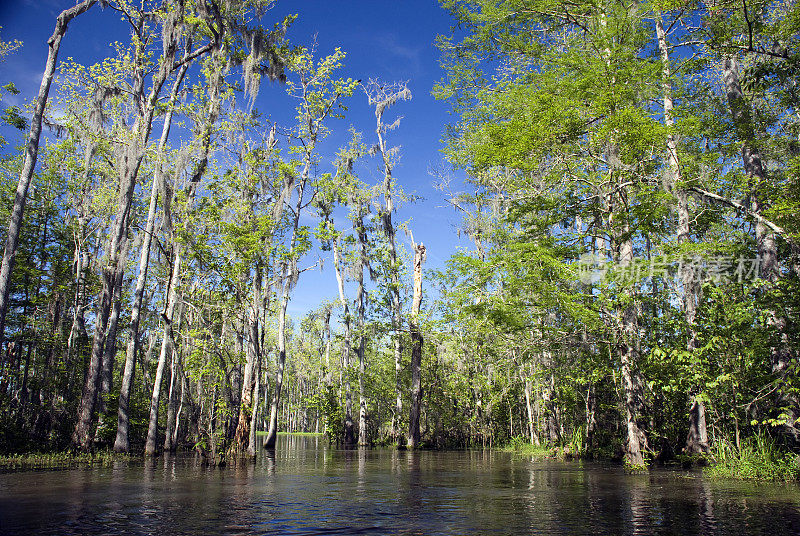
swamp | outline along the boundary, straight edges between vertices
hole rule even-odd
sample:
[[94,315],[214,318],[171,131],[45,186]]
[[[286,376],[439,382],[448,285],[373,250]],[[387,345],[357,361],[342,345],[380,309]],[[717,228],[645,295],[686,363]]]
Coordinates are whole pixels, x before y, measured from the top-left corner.
[[21,0],[0,5],[0,237],[5,241],[0,269],[0,533],[19,534],[508,534],[700,534],[797,533],[800,529],[800,381],[797,374],[800,324],[800,6],[796,0],[591,0],[430,0],[410,2],[243,0]]

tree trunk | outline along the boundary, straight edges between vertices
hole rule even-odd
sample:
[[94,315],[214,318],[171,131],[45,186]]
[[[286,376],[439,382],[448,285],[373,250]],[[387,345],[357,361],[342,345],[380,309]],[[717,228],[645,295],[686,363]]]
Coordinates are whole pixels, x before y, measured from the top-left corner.
[[684,452],[688,454],[703,454],[708,453],[709,449],[708,439],[706,427],[705,410],[704,406],[700,400],[695,398],[690,410],[690,424],[685,446]]
[[177,300],[177,289],[180,283],[181,248],[180,244],[175,244],[175,250],[173,258],[173,268],[168,285],[167,301],[164,313],[162,314],[163,332],[162,345],[156,370],[151,399],[148,427],[148,432],[145,447],[145,456],[152,456],[156,454],[156,445],[158,429],[158,416],[161,387],[167,356],[171,352],[172,340],[171,331]]
[[345,405],[344,426],[344,443],[346,447],[352,447],[355,443],[354,425],[352,415],[352,392],[350,376],[351,332],[351,320],[348,300],[345,296],[344,291],[344,276],[343,276],[338,242],[338,238],[334,238],[332,246],[334,258],[334,264],[340,301],[343,309],[344,338],[342,352],[342,360],[344,372]]
[[525,397],[527,414],[529,438],[532,445],[540,446],[540,441],[535,422],[535,418],[534,409],[532,403],[531,381],[530,378],[525,378]]
[[289,299],[288,280],[284,284],[284,289],[280,307],[278,314],[277,337],[278,354],[277,359],[277,369],[275,379],[275,385],[272,399],[270,407],[269,428],[264,444],[264,448],[274,450],[276,445],[278,426],[278,407],[280,400],[283,383],[286,354],[285,327],[286,323],[286,311]]
[[261,360],[258,360],[254,374],[256,380],[252,404],[253,409],[251,413],[251,419],[249,433],[247,453],[249,458],[255,458],[256,454],[256,430],[260,412],[260,408],[261,374]]
[[331,347],[331,331],[330,326],[331,308],[326,308],[323,320],[323,329],[325,341],[325,362],[326,372],[325,379],[326,387],[331,388],[333,375],[330,359]]
[[9,303],[10,284],[22,223],[28,190],[32,179],[37,160],[43,118],[56,65],[61,42],[70,21],[89,10],[98,0],[86,0],[58,14],[54,31],[48,41],[48,55],[39,90],[34,106],[29,132],[26,140],[25,159],[22,167],[9,222],[2,263],[0,267],[0,348],[4,339],[5,322]]
[[247,359],[245,367],[241,392],[241,400],[237,427],[233,447],[234,453],[239,454],[243,453],[250,442],[250,431],[252,420],[252,415],[255,410],[254,405],[253,394],[256,387],[258,370],[260,368],[261,350],[259,343],[259,320],[261,313],[262,300],[261,295],[261,268],[257,266],[252,288],[253,296],[247,326],[248,330],[247,353]]
[[382,85],[372,89],[374,94],[368,96],[369,104],[375,105],[376,115],[376,132],[378,139],[378,146],[384,165],[384,180],[383,191],[385,204],[382,211],[381,217],[383,228],[389,244],[389,262],[391,307],[392,313],[392,327],[394,348],[396,400],[392,418],[391,432],[392,440],[396,442],[398,447],[404,447],[400,430],[400,420],[402,412],[402,387],[401,382],[402,362],[402,342],[401,338],[402,322],[400,306],[400,292],[399,269],[395,240],[395,229],[392,222],[392,215],[394,211],[393,198],[393,181],[392,172],[394,164],[384,136],[387,129],[382,120],[385,110],[400,99],[407,100],[411,99],[411,93],[404,84],[399,84],[386,91]]
[[[690,216],[688,202],[688,192],[681,182],[681,173],[677,150],[678,139],[675,134],[669,133],[667,137],[667,172],[665,176],[666,189],[668,193],[674,193],[676,199],[677,225],[676,233],[679,244],[687,244],[690,238]],[[664,125],[671,130],[674,125],[674,110],[672,94],[671,69],[669,54],[669,46],[661,17],[656,17],[656,30],[662,63],[662,80],[664,115]],[[694,325],[696,313],[696,288],[692,267],[687,263],[681,263],[681,277],[683,290],[682,303],[685,320],[688,328],[687,339],[687,348],[691,353],[696,347],[696,331]],[[685,448],[687,452],[708,452],[707,438],[699,442],[690,443],[690,439],[696,435],[691,431],[701,429],[705,432],[705,413],[702,398],[691,396],[690,401],[692,408],[690,412],[690,430]],[[699,411],[695,411],[695,407],[699,407]],[[696,385],[693,390],[700,388]]]
[[125,365],[119,394],[117,433],[113,449],[118,452],[128,452],[130,447],[128,435],[129,429],[129,400],[134,374],[136,353],[138,348],[140,316],[149,263],[152,240],[155,229],[155,219],[157,207],[158,193],[162,189],[163,175],[162,161],[164,151],[168,138],[175,106],[180,88],[189,66],[188,61],[180,69],[173,85],[158,147],[154,175],[151,188],[147,219],[143,233],[137,279],[131,309],[131,316],[128,332],[128,339]]
[[[753,214],[760,215],[767,209],[764,190],[768,187],[768,180],[763,165],[749,106],[745,99],[740,83],[738,61],[734,56],[726,56],[723,62],[723,81],[737,136],[742,144],[741,153],[745,172],[749,180],[750,210]],[[781,407],[787,416],[783,431],[796,443],[800,443],[800,429],[797,424],[800,413],[800,402],[792,392],[792,387],[786,384],[786,378],[791,360],[791,347],[788,336],[786,317],[771,307],[766,313],[768,325],[777,331],[778,341],[770,348],[772,372],[781,377],[781,385],[776,402],[776,407]],[[780,276],[775,235],[762,220],[756,218],[755,233],[759,259],[760,277],[774,285]]]
[[[171,357],[170,379],[167,402],[167,415],[165,431],[165,437],[163,447],[165,452],[174,452],[177,446],[174,441],[174,430],[176,425],[177,413],[177,391],[178,385],[176,382],[179,378],[181,366],[180,356],[174,340],[174,335],[170,341]],[[182,322],[184,306],[178,305],[176,314],[177,318],[174,324],[179,331]]]
[[[89,450],[91,446],[91,431],[104,354],[112,303],[116,286],[117,274],[124,270],[125,259],[122,258],[120,248],[125,239],[124,233],[119,241],[112,241],[109,251],[109,258],[116,248],[116,253],[102,269],[102,290],[98,308],[89,365],[78,409],[78,420],[72,435],[72,442],[74,446],[82,450]],[[121,229],[126,229],[125,220],[128,214],[122,214],[123,221],[118,222]]]
[[363,446],[368,445],[367,430],[367,407],[364,386],[364,379],[366,367],[365,358],[365,343],[366,339],[365,328],[365,300],[363,271],[368,262],[367,255],[367,239],[363,219],[363,207],[359,205],[359,218],[357,230],[360,248],[359,265],[356,271],[357,287],[356,293],[357,317],[356,323],[358,331],[359,342],[355,349],[359,364],[359,412],[358,445]]
[[[627,434],[625,449],[625,462],[634,467],[644,466],[644,460],[642,452],[647,448],[647,440],[638,423],[639,414],[643,404],[641,391],[642,385],[638,369],[638,359],[639,355],[637,342],[638,334],[638,312],[636,303],[632,303],[624,307],[622,315],[621,371],[623,383],[624,399],[624,412]],[[620,266],[627,266],[633,261],[633,244],[631,238],[625,238],[620,245]]]
[[423,338],[419,322],[419,315],[422,297],[422,271],[421,266],[425,255],[426,249],[424,245],[420,243],[415,248],[415,254],[413,268],[413,294],[411,314],[409,320],[412,344],[411,353],[411,399],[409,420],[409,431],[407,443],[407,448],[414,449],[420,447],[420,417],[422,401],[421,370],[423,343]]
[[153,76],[150,92],[145,97],[144,84],[145,73],[141,70],[137,72],[132,94],[146,103],[140,109],[133,127],[134,135],[132,141],[125,148],[117,163],[120,173],[119,193],[116,213],[109,237],[110,245],[106,261],[102,271],[102,288],[92,349],[90,367],[78,413],[78,420],[73,436],[73,444],[87,450],[95,397],[97,377],[105,341],[105,332],[114,295],[114,272],[119,267],[124,271],[124,259],[120,258],[121,245],[130,223],[130,214],[134,192],[139,170],[144,158],[161,89],[175,66],[174,53],[177,46],[173,40],[166,44],[158,70]]
[[[96,402],[99,416],[97,431],[101,430],[107,411],[106,398],[111,391],[113,378],[113,372],[116,353],[116,344],[117,332],[121,307],[121,296],[124,277],[124,267],[128,254],[129,239],[124,237],[120,258],[122,262],[118,265],[114,275],[115,281],[115,297],[108,324],[103,351],[102,366],[99,380],[100,384]],[[95,443],[101,439],[95,435]]]

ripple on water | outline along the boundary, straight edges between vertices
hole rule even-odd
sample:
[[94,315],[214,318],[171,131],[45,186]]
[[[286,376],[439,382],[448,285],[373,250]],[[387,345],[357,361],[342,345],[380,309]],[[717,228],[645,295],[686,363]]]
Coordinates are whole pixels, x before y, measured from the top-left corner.
[[645,475],[627,475],[617,467],[550,461],[539,462],[496,452],[402,452],[386,449],[363,451],[336,451],[319,442],[313,445],[294,437],[293,443],[282,442],[274,456],[262,455],[253,466],[210,470],[187,456],[101,469],[0,473],[0,534],[41,534],[76,535],[135,534],[161,536],[208,534],[237,535],[417,534],[432,535],[535,534],[771,534],[800,534],[800,493],[795,485],[760,484],[687,478],[671,472],[653,471]]

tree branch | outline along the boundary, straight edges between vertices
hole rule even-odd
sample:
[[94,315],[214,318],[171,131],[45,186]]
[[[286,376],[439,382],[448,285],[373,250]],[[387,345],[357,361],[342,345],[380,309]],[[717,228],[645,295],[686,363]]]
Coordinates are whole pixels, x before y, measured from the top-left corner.
[[690,187],[689,191],[693,192],[701,196],[711,200],[716,201],[740,211],[752,218],[761,223],[780,236],[794,248],[798,246],[793,237],[785,230],[770,220],[755,212],[738,202],[724,197],[709,191],[696,187]]

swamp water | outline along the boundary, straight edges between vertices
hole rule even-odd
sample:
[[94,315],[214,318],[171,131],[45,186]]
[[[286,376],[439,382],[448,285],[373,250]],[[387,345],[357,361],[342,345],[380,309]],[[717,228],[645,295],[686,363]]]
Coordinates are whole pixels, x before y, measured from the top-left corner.
[[335,450],[319,437],[282,436],[273,456],[262,450],[255,463],[219,469],[201,466],[194,456],[162,457],[147,461],[117,462],[115,466],[59,470],[15,471],[0,474],[0,534],[103,535],[108,534],[159,535],[250,535],[395,534],[399,535],[644,534],[770,534],[800,534],[800,488],[794,485],[708,480],[696,475],[660,470],[640,475],[628,475],[619,467],[580,462],[536,461],[510,453],[473,451],[409,452],[382,449],[354,451]]

